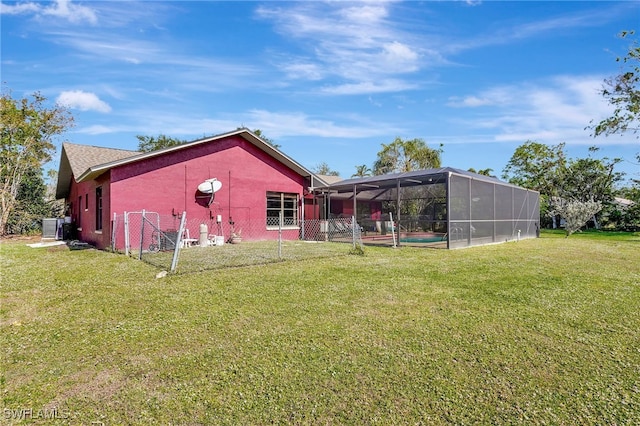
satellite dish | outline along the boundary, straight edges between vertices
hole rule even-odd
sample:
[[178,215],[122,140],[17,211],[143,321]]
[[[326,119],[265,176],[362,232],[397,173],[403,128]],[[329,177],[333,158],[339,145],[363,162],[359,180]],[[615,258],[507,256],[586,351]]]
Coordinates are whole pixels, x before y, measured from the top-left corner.
[[206,180],[200,184],[198,185],[197,190],[205,194],[212,194],[218,191],[222,188],[222,183],[215,178],[211,178]]

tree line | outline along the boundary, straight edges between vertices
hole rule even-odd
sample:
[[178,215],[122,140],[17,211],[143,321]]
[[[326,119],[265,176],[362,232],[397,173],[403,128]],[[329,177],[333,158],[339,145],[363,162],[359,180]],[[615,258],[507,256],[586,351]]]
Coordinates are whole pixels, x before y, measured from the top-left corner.
[[[596,158],[598,147],[591,147],[586,158],[567,158],[564,144],[548,145],[534,141],[527,141],[516,149],[503,171],[502,178],[513,184],[540,191],[541,197],[541,217],[545,221],[543,225],[558,226],[560,219],[564,219],[569,232],[579,228],[591,218],[596,226],[604,225],[625,229],[640,229],[640,180],[632,179],[626,187],[618,188],[623,176],[614,168],[622,159]],[[0,235],[39,232],[42,217],[59,217],[65,208],[55,198],[55,171],[49,171],[50,185],[45,184],[43,167],[55,154],[55,140],[62,137],[74,124],[74,118],[66,108],[59,105],[47,108],[45,97],[35,92],[30,98],[14,99],[10,91],[4,88],[1,99],[0,194]],[[593,136],[629,133],[637,134],[640,126],[640,47],[633,31],[621,32],[621,38],[632,41],[624,57],[616,58],[624,69],[617,75],[604,81],[601,94],[614,108],[611,116],[599,122],[588,124]],[[362,177],[415,170],[441,167],[442,145],[433,149],[421,138],[407,139],[397,138],[389,143],[383,143],[371,168],[365,164],[355,166],[355,173],[350,177]],[[155,136],[138,135],[138,150],[148,152],[181,144],[187,141],[163,135]],[[316,174],[339,175],[324,161],[312,169]],[[615,206],[615,197],[626,198],[636,203],[622,210]],[[277,149],[281,147],[256,128],[253,133]],[[468,170],[485,175],[492,175],[493,169]],[[640,152],[636,158],[640,163]]]

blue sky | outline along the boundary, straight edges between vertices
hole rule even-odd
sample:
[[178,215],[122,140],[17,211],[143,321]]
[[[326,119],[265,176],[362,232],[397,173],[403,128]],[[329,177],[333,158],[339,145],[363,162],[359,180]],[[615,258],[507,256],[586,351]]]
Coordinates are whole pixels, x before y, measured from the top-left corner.
[[326,2],[93,1],[61,0],[48,2],[2,1],[2,83],[18,99],[36,91],[71,108],[77,125],[64,136],[69,142],[136,150],[136,135],[167,135],[189,140],[233,130],[240,126],[260,129],[290,156],[311,170],[323,161],[347,179],[361,163],[371,166],[381,145],[397,138],[423,138],[431,148],[443,144],[443,166],[494,170],[499,176],[517,146],[529,140],[552,145],[565,142],[570,157],[587,157],[589,145],[600,146],[599,156],[625,158],[619,169],[638,179],[640,170],[634,157],[640,149],[640,141],[633,135],[592,138],[585,126],[609,115],[612,110],[599,94],[603,80],[621,71],[615,59],[625,54],[630,43],[617,37],[621,30],[640,29],[640,2],[500,2],[496,1]]

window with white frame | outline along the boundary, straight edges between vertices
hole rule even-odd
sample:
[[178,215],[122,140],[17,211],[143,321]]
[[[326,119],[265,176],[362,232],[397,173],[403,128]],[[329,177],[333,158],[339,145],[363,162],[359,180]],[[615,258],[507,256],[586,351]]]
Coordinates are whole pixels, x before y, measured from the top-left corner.
[[283,220],[283,226],[288,227],[298,226],[298,206],[299,196],[295,193],[267,192],[267,228],[277,228],[279,225],[279,220],[281,213]]

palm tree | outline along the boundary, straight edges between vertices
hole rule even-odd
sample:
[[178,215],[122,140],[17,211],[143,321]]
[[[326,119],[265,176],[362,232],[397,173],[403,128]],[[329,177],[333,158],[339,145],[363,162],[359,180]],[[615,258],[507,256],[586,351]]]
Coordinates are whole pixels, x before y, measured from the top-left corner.
[[492,175],[493,170],[492,168],[488,168],[484,169],[476,170],[473,168],[469,168],[468,171],[482,175],[492,177],[496,177]]
[[356,166],[356,173],[355,173],[350,177],[364,177],[371,176],[372,171],[367,165],[363,164],[361,165]]

